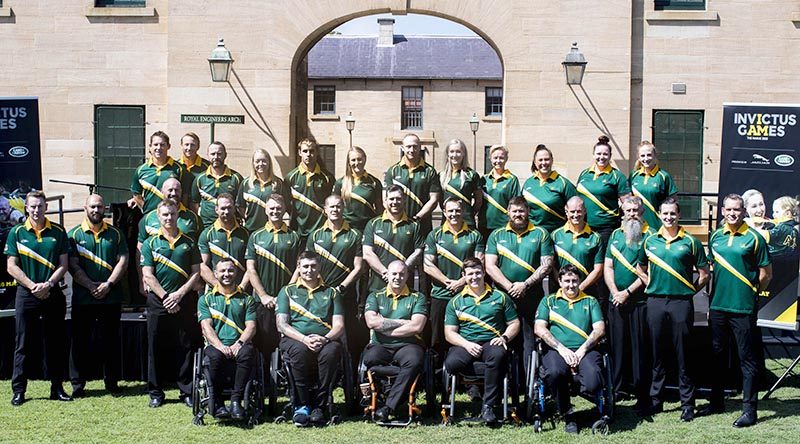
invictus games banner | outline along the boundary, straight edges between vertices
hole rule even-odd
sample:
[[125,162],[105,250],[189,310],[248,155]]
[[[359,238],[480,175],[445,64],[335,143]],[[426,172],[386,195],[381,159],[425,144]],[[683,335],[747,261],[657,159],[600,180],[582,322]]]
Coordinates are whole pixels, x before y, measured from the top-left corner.
[[773,278],[769,287],[759,297],[758,325],[764,327],[797,330],[798,275],[800,271],[798,248],[797,198],[800,193],[800,105],[768,104],[731,104],[724,104],[720,172],[720,183],[718,207],[721,211],[723,197],[731,192],[744,196],[748,224],[759,231],[767,241],[773,266]]
[[15,283],[8,275],[5,267],[6,259],[2,253],[8,231],[23,218],[24,212],[23,200],[26,193],[32,189],[42,189],[38,104],[38,98],[17,97],[15,98],[0,98],[0,262],[0,309],[13,307],[13,298],[15,290]]

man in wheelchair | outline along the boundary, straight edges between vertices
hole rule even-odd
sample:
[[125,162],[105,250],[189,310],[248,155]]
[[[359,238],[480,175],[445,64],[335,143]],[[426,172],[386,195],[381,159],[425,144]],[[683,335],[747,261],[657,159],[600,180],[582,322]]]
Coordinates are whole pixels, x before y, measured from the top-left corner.
[[481,411],[481,419],[488,424],[497,423],[497,418],[494,410],[500,400],[502,391],[501,384],[507,368],[508,345],[519,332],[520,325],[514,303],[507,294],[486,284],[484,267],[480,260],[474,257],[463,260],[463,272],[466,279],[466,287],[448,303],[445,313],[445,338],[452,346],[446,355],[445,366],[449,373],[458,373],[469,369],[475,361],[485,362],[483,403]]
[[[255,358],[255,353],[251,342],[256,330],[256,302],[253,297],[244,293],[238,285],[239,279],[237,267],[231,259],[223,258],[218,261],[215,267],[214,274],[219,283],[209,292],[198,299],[198,317],[206,344],[203,354],[209,359],[210,384],[213,388],[213,399],[219,400],[214,407],[213,415],[218,418],[229,416],[235,419],[241,419],[245,416],[241,402],[245,386],[251,373]],[[235,361],[236,367],[233,390],[231,395],[230,410],[221,402],[223,389],[222,378],[223,368],[227,361]]]
[[[283,357],[289,363],[294,382],[293,421],[298,427],[313,425],[324,425],[326,420],[324,412],[328,404],[328,398],[336,379],[342,352],[342,346],[338,340],[344,330],[344,315],[339,293],[334,289],[325,285],[320,276],[320,257],[315,253],[308,250],[299,255],[297,262],[300,277],[297,281],[282,288],[278,294],[276,315],[277,329],[282,335],[279,346]],[[312,390],[312,386],[316,386],[317,390]]]
[[565,432],[570,433],[577,433],[578,429],[571,406],[570,387],[573,378],[580,382],[582,393],[593,396],[602,388],[602,356],[594,347],[604,334],[605,326],[601,310],[597,300],[579,290],[580,276],[578,269],[572,265],[566,265],[559,270],[558,277],[560,288],[556,293],[548,296],[542,300],[537,308],[534,327],[535,333],[546,344],[541,363],[541,371],[544,382],[556,399],[559,412],[565,419]]
[[411,292],[406,284],[409,275],[408,267],[403,261],[395,260],[387,267],[388,283],[387,288],[372,293],[367,297],[364,316],[367,325],[371,330],[371,341],[364,350],[363,361],[367,369],[380,365],[397,365],[400,369],[392,385],[384,405],[374,412],[374,419],[379,423],[387,422],[403,399],[407,398],[411,386],[423,368],[424,351],[421,334],[427,321],[427,302],[425,296],[418,292]]

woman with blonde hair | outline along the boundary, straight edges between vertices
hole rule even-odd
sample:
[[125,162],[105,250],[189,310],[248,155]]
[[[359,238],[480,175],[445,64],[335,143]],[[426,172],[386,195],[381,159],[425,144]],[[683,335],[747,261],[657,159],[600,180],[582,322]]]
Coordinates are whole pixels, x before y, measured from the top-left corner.
[[366,171],[365,166],[367,158],[364,149],[354,145],[347,153],[346,158],[345,175],[336,181],[333,188],[333,194],[341,194],[344,204],[343,218],[352,226],[362,231],[369,220],[382,214],[384,209],[382,199],[382,182]]
[[629,182],[632,193],[641,198],[644,205],[644,221],[656,231],[662,226],[657,210],[662,202],[667,198],[676,194],[678,190],[670,174],[659,167],[656,148],[650,141],[642,141],[637,148],[638,157],[634,170],[630,175]]
[[269,196],[273,194],[279,194],[289,201],[289,191],[282,179],[275,175],[271,157],[265,149],[257,148],[252,155],[251,175],[244,179],[237,194],[236,204],[243,221],[243,227],[251,233],[265,226],[268,218],[265,212]]
[[445,168],[440,175],[441,186],[444,193],[441,203],[452,197],[462,201],[462,216],[470,229],[475,229],[476,223],[475,217],[482,205],[481,179],[477,172],[469,167],[467,156],[467,151],[465,143],[459,139],[453,139],[447,144]]

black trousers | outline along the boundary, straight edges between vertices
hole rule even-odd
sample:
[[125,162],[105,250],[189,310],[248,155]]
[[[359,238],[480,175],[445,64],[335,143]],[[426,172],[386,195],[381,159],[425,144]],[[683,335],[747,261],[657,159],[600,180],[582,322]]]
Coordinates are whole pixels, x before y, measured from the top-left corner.
[[256,334],[254,339],[254,343],[256,347],[263,355],[265,362],[269,362],[272,353],[278,345],[279,337],[276,325],[275,310],[267,308],[258,301],[256,309],[257,313],[257,325]]
[[633,393],[640,405],[647,405],[649,398],[650,380],[651,376],[650,351],[651,346],[647,318],[647,303],[635,303],[630,301],[622,306],[609,305],[608,334],[610,349],[610,356],[613,363],[613,376],[614,390],[618,392],[623,391],[629,385],[633,387]]
[[506,350],[500,346],[491,345],[487,342],[482,344],[483,349],[480,356],[476,358],[471,355],[462,347],[454,346],[449,349],[445,362],[445,366],[450,374],[464,372],[468,374],[472,374],[472,364],[477,361],[485,362],[483,404],[493,407],[496,406],[501,402],[501,388],[502,380],[506,373],[507,369],[507,361]]
[[[758,364],[754,350],[755,338],[759,331],[756,325],[756,315],[730,313],[717,310],[710,310],[709,315],[712,337],[712,349],[715,375],[724,375],[729,371],[727,350],[732,336],[735,341],[741,366],[742,378],[742,389],[743,411],[748,412],[755,412],[757,408],[758,392],[757,388]],[[723,388],[724,377],[712,378],[712,387],[711,404],[722,405],[724,397]]]
[[695,386],[691,376],[688,361],[690,333],[693,323],[694,310],[692,300],[678,297],[659,297],[649,296],[647,302],[647,320],[650,328],[652,357],[652,378],[650,390],[651,401],[654,405],[661,402],[661,397],[666,378],[666,371],[664,367],[664,362],[665,353],[662,347],[666,339],[670,339],[670,345],[674,350],[677,361],[680,399],[682,407],[693,407]]
[[353,378],[354,388],[358,385],[356,380],[357,378],[358,361],[361,354],[369,342],[370,334],[363,318],[363,304],[360,304],[354,287],[344,292],[343,297],[344,320],[346,343],[351,359],[351,374],[346,376]]
[[[89,371],[87,367],[90,361],[88,355],[99,355],[104,369],[104,380],[106,387],[115,386],[120,379],[120,326],[121,304],[86,304],[84,305],[73,305],[71,315],[72,323],[71,360],[70,376],[73,390],[84,389]],[[90,352],[89,347],[93,335],[99,338],[100,348]]]
[[[336,381],[342,350],[341,344],[337,341],[332,341],[327,344],[318,352],[313,352],[303,343],[284,336],[280,341],[280,348],[284,357],[290,364],[295,386],[293,403],[296,407],[305,406],[313,408],[322,408],[327,406],[328,393],[332,390]],[[312,386],[316,386],[316,390],[312,393]]]
[[175,375],[178,388],[181,396],[191,396],[192,390],[194,340],[199,330],[199,325],[196,320],[196,309],[197,299],[195,294],[189,293],[179,302],[180,310],[176,313],[171,314],[164,308],[161,299],[149,292],[147,301],[148,367],[148,391],[151,398],[164,399],[164,384]]
[[[535,312],[543,296],[540,289],[542,284],[536,284],[536,291],[529,291],[519,299],[512,299],[515,303],[521,324],[522,335],[517,335],[510,345],[518,352],[522,351],[523,355],[522,366],[523,364],[523,375],[527,375],[529,370],[531,354],[535,347],[536,336],[534,332]],[[526,380],[519,383],[523,386],[528,382]]]
[[423,368],[424,350],[420,345],[414,344],[383,345],[378,344],[369,344],[364,354],[364,364],[368,368],[378,365],[396,365],[401,368],[394,381],[385,404],[394,411],[408,395],[415,378],[419,375]]
[[[609,317],[610,301],[609,302],[610,294],[609,290],[606,285],[602,274],[592,287],[592,288],[587,289],[586,293],[595,296],[601,307],[604,316],[607,321]],[[600,235],[602,252],[604,252],[607,247],[610,237],[619,226],[619,222],[618,220],[615,226],[603,228],[596,230],[592,229]]]
[[434,363],[436,368],[440,367],[446,353],[451,345],[446,341],[444,333],[444,318],[447,305],[449,300],[430,298],[429,318],[431,329],[431,347],[436,353],[439,362]]
[[206,346],[204,350],[204,354],[209,360],[209,364],[208,369],[213,389],[213,394],[216,405],[212,407],[212,413],[219,405],[224,388],[222,381],[222,377],[225,365],[230,362],[235,363],[235,369],[234,384],[231,395],[231,401],[238,402],[242,400],[244,390],[250,376],[255,358],[255,348],[249,343],[243,345],[235,356],[230,358],[211,345]]
[[65,324],[66,304],[65,298],[60,289],[56,287],[50,290],[49,298],[42,300],[38,299],[27,289],[18,284],[15,302],[16,330],[13,373],[12,378],[12,389],[14,393],[25,393],[27,386],[27,371],[33,364],[27,355],[32,347],[32,342],[40,338],[39,327],[44,344],[44,359],[46,367],[46,374],[51,383],[51,390],[55,388],[61,388],[65,371],[65,362],[67,345]]
[[573,379],[577,379],[581,386],[581,392],[588,395],[596,394],[603,386],[602,369],[602,356],[595,350],[588,351],[579,364],[575,374],[560,354],[555,350],[548,348],[544,353],[542,359],[541,375],[545,384],[553,394],[558,404],[559,413],[563,415],[568,412],[571,407],[570,385]]

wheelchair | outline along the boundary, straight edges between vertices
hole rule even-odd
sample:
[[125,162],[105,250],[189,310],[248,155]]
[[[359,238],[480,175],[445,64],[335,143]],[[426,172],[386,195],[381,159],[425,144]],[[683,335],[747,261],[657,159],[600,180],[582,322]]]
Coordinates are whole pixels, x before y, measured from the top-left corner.
[[[278,393],[283,392],[289,400],[274,418],[274,423],[278,424],[291,421],[295,408],[294,402],[295,396],[295,384],[289,360],[284,357],[279,347],[271,354],[269,371],[271,380],[269,397],[271,410],[277,410]],[[355,389],[353,384],[351,359],[347,347],[343,344],[337,379],[344,392],[345,414],[349,413],[355,397]],[[344,417],[334,405],[333,391],[335,387],[331,387],[327,394],[327,412],[329,420],[326,425],[339,424]]]
[[[204,348],[200,347],[195,353],[194,358],[192,394],[192,405],[193,417],[192,424],[197,425],[205,425],[204,417],[208,414],[213,415],[218,403],[230,398],[234,381],[236,365],[232,359],[223,366],[222,381],[225,387],[222,391],[222,399],[214,399],[214,389],[211,379],[209,369],[210,361],[204,353]],[[257,356],[243,394],[242,405],[245,415],[245,420],[248,426],[258,425],[262,416],[265,397],[265,377],[263,369],[263,362],[260,354],[256,353]]]
[[[436,396],[434,384],[434,351],[426,349],[423,361],[423,369],[416,377],[410,388],[408,396],[408,415],[406,420],[397,420],[385,422],[376,421],[374,415],[377,409],[383,405],[392,387],[393,381],[400,371],[400,367],[396,365],[378,365],[367,368],[364,362],[364,353],[362,352],[359,362],[359,379],[361,395],[361,403],[364,413],[364,417],[383,427],[405,427],[415,422],[420,423],[422,419],[421,416],[432,416],[436,406]],[[417,404],[417,397],[421,383],[425,393],[425,406],[423,411]]]
[[[592,434],[608,435],[610,429],[610,425],[614,418],[615,402],[615,394],[613,384],[613,372],[612,363],[608,352],[605,348],[605,342],[601,341],[598,345],[596,350],[602,354],[602,369],[603,385],[598,393],[590,394],[581,392],[579,382],[575,378],[570,385],[571,396],[580,396],[596,405],[600,416],[592,425]],[[541,375],[541,357],[543,353],[543,342],[537,338],[536,346],[531,354],[530,369],[527,376],[528,385],[527,404],[527,416],[530,420],[535,433],[541,433],[543,422],[547,419],[546,414],[548,401],[546,386]],[[551,427],[555,428],[555,420],[550,418]]]
[[[448,370],[445,363],[442,369],[443,388],[441,416],[443,425],[450,425],[454,424],[456,402],[456,394],[459,383],[463,386],[473,385],[482,386],[486,365],[481,361],[475,361],[466,372],[453,373]],[[522,425],[522,420],[517,412],[519,407],[519,395],[518,391],[519,379],[519,360],[517,354],[513,349],[509,349],[507,363],[508,368],[502,382],[502,422]],[[473,417],[477,416],[477,412],[473,412]],[[473,418],[466,421],[474,421]]]

